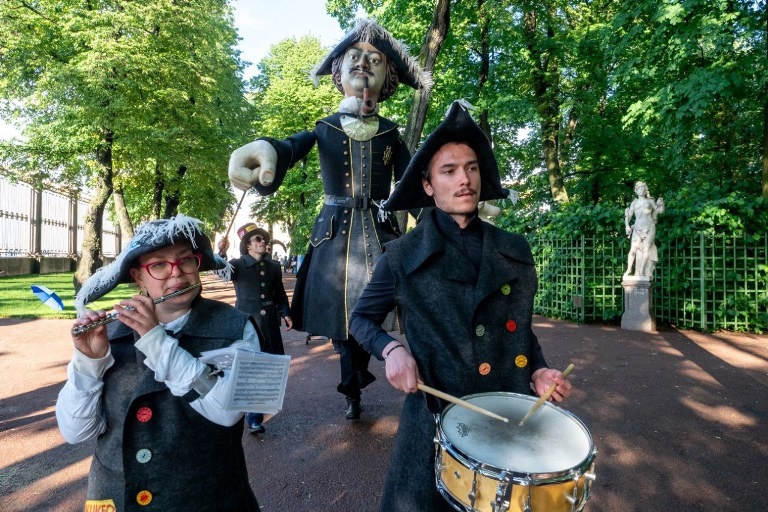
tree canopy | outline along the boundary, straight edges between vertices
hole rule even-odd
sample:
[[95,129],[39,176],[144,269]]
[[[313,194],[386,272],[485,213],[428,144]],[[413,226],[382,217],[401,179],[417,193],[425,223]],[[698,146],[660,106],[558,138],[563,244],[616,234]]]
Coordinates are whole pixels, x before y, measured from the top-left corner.
[[[382,106],[382,113],[412,131],[408,140],[422,139],[421,125],[411,121],[422,116],[425,135],[433,130],[453,100],[463,98],[476,107],[473,114],[492,141],[505,185],[520,192],[521,202],[504,213],[500,224],[521,231],[539,230],[567,215],[583,230],[601,229],[597,224],[630,201],[634,182],[643,179],[655,195],[664,195],[669,208],[663,222],[696,225],[695,218],[727,230],[739,225],[755,229],[768,228],[768,19],[765,0],[591,1],[560,0],[496,2],[485,0],[327,0],[326,9],[348,30],[362,8],[432,66],[436,84],[424,109],[424,101],[404,86]],[[5,167],[79,187],[88,183],[104,197],[123,198],[131,222],[182,210],[219,227],[235,200],[229,190],[225,164],[232,149],[259,136],[284,137],[308,128],[335,109],[340,97],[327,79],[314,89],[307,75],[329,50],[312,37],[281,41],[260,64],[254,81],[244,84],[231,9],[226,0],[127,2],[123,0],[76,1],[72,0],[7,0],[0,4],[0,116],[23,121],[25,141],[2,148]],[[276,195],[258,201],[254,214],[265,223],[286,223],[296,252],[302,252],[322,193],[315,153],[293,169]]]

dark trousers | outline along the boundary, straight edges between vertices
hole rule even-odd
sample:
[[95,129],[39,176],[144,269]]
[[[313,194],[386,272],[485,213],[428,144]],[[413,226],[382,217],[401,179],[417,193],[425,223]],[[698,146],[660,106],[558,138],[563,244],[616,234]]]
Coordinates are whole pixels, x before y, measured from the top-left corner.
[[377,378],[367,370],[371,355],[365,351],[353,337],[344,340],[339,340],[340,350],[340,359],[341,381],[337,388],[337,391],[352,399],[359,399],[361,395],[361,390],[371,383]]

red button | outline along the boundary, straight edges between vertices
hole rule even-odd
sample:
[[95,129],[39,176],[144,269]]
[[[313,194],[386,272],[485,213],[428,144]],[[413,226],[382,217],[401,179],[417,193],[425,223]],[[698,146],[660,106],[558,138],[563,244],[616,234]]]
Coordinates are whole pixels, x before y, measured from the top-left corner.
[[509,332],[514,332],[516,329],[516,323],[514,320],[510,320],[506,322],[506,327]]
[[137,411],[136,416],[139,422],[146,422],[150,420],[152,416],[152,410],[148,407],[142,407]]

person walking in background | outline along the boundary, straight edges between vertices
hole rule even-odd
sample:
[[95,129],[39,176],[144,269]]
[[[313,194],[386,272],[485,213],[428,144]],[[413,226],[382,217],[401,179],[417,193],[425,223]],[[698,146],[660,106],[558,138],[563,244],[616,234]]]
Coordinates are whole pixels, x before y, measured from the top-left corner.
[[[263,352],[280,355],[285,354],[280,327],[282,318],[289,332],[293,327],[288,300],[282,280],[282,273],[279,264],[267,257],[270,240],[270,233],[253,223],[248,223],[236,230],[240,240],[239,251],[242,256],[229,261],[233,268],[232,277],[236,295],[235,307],[254,318],[263,336]],[[263,413],[250,412],[245,415],[246,424],[252,434],[264,433]],[[226,237],[219,241],[219,254],[225,254],[229,244]]]
[[[242,444],[243,412],[224,410],[229,374],[198,361],[201,352],[229,347],[258,351],[261,343],[251,317],[227,304],[201,297],[199,270],[228,271],[228,263],[213,253],[209,239],[201,230],[199,220],[180,215],[144,224],[116,260],[89,277],[76,297],[78,315],[72,335],[75,351],[67,368],[68,378],[56,402],[56,417],[60,432],[69,444],[96,439],[88,483],[85,510],[134,510],[151,504],[151,510],[176,511],[198,510],[259,511],[259,506],[250,486]],[[107,324],[97,324],[106,317],[104,311],[89,311],[85,305],[107,294],[121,283],[134,283],[142,292],[116,305],[117,320]]]

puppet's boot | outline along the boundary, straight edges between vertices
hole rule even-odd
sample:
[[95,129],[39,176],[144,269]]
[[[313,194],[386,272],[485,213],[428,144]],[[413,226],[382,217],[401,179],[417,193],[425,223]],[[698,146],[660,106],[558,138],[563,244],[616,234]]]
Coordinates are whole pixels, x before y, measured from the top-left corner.
[[360,398],[346,397],[348,407],[346,413],[346,419],[351,420],[355,420],[359,419],[362,410]]

